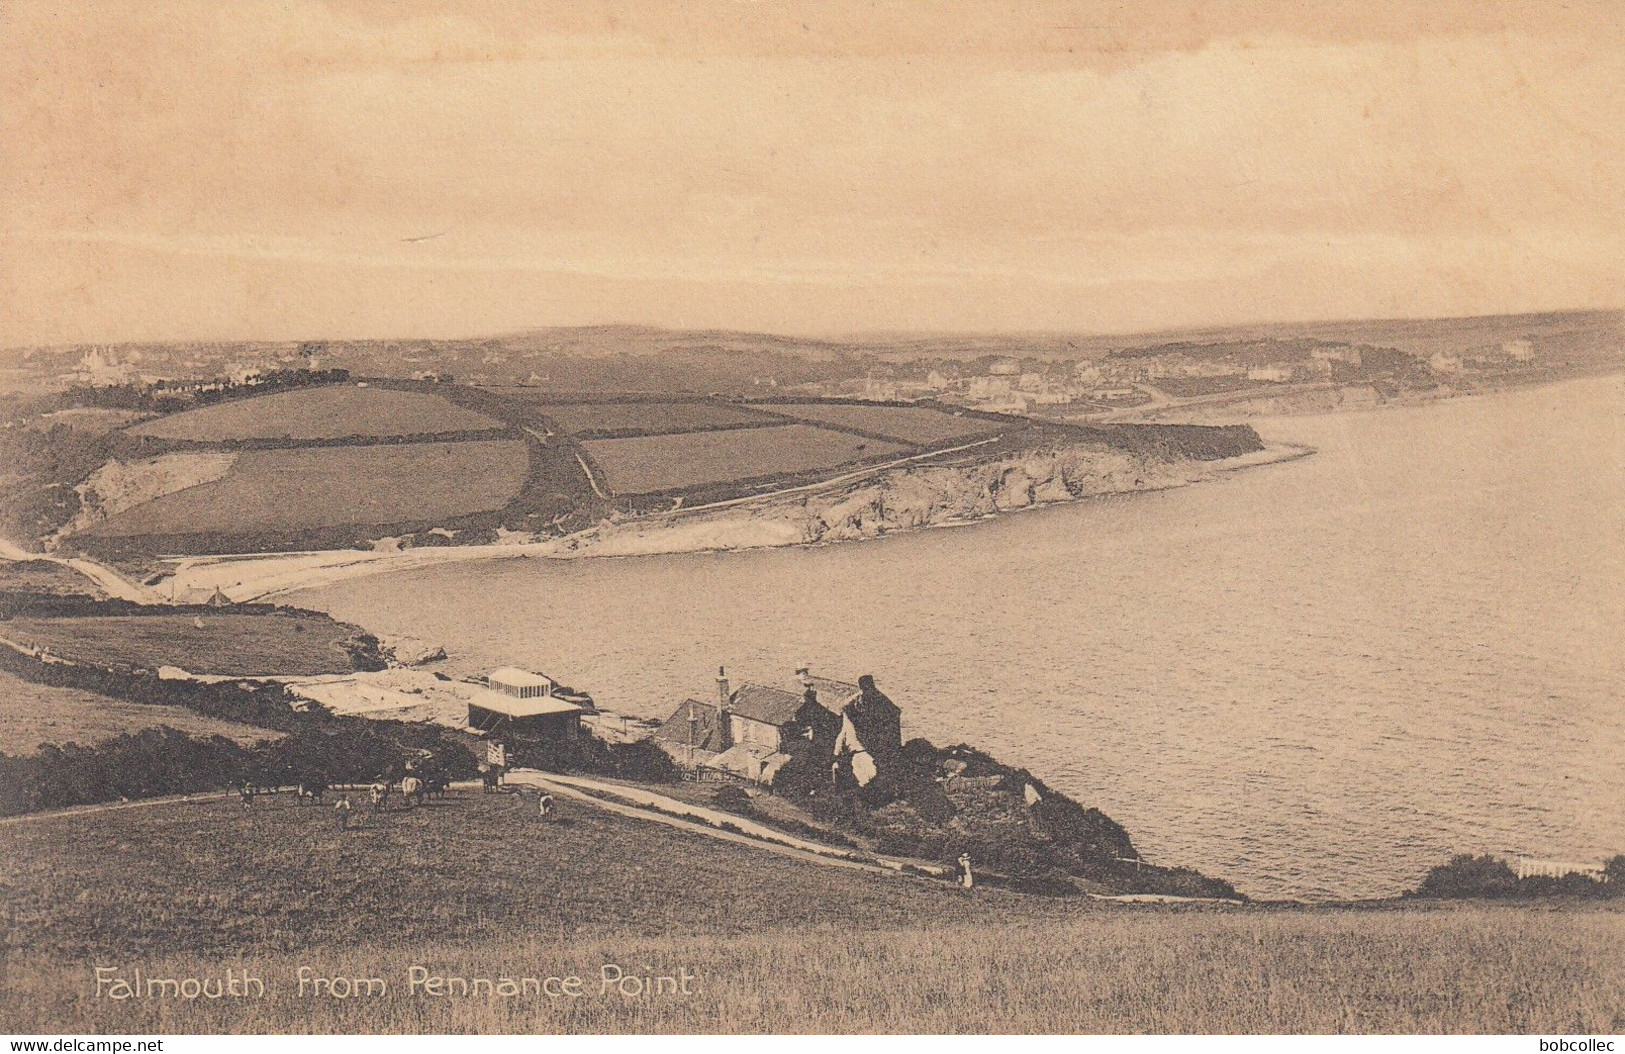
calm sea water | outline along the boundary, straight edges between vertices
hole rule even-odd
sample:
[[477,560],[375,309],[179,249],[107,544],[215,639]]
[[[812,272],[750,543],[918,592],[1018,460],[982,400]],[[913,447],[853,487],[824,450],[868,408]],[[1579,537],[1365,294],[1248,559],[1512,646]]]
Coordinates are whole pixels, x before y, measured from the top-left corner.
[[719,663],[741,678],[784,681],[799,664],[848,679],[869,671],[905,711],[905,734],[981,745],[1124,823],[1149,859],[1200,867],[1257,896],[1364,896],[1399,892],[1453,851],[1499,851],[1588,860],[1625,849],[1625,379],[1610,378],[1373,413],[1262,421],[1265,437],[1313,444],[1318,456],[1175,491],[1058,506],[976,525],[823,548],[579,562],[521,561],[455,566],[356,580],[294,597],[377,629],[443,641],[463,668],[521,662],[589,690],[611,709],[662,716],[687,694],[708,694]]

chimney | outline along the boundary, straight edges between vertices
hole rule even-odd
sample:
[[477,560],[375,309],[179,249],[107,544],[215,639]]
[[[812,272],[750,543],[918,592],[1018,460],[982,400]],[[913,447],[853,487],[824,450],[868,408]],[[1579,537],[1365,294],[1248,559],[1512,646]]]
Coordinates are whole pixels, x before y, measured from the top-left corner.
[[717,747],[719,751],[728,749],[732,745],[730,714],[731,694],[729,681],[727,677],[725,667],[719,667],[717,680],[718,698],[717,704],[718,712]]

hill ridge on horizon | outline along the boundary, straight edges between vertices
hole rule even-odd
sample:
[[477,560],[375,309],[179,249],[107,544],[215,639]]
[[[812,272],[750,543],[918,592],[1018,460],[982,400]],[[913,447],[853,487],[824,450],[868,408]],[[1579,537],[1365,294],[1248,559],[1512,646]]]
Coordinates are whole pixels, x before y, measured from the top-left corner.
[[415,336],[264,338],[196,338],[161,340],[91,340],[69,343],[4,346],[0,353],[32,353],[94,348],[297,348],[308,344],[334,347],[392,345],[441,346],[506,343],[515,341],[599,337],[606,340],[631,338],[686,344],[708,340],[769,343],[797,350],[866,351],[897,344],[931,344],[1083,341],[1098,345],[1144,346],[1151,343],[1201,337],[1222,340],[1268,339],[1288,334],[1361,327],[1423,327],[1490,323],[1550,323],[1560,320],[1601,320],[1611,316],[1625,326],[1625,307],[1599,308],[1591,307],[1455,316],[1403,316],[1331,318],[1311,320],[1261,321],[1116,332],[1066,329],[1048,330],[860,330],[842,334],[806,334],[723,327],[682,327],[630,322],[608,322],[573,325],[545,325],[480,334],[443,337]]

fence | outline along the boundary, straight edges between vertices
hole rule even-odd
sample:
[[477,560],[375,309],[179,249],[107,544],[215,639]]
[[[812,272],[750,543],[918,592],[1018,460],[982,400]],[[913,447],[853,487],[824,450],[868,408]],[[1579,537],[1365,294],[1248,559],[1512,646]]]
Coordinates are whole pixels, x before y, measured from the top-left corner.
[[1598,864],[1541,859],[1537,859],[1519,855],[1514,858],[1514,870],[1519,879],[1535,877],[1561,878],[1570,874],[1579,874],[1600,882],[1609,881],[1602,864]]

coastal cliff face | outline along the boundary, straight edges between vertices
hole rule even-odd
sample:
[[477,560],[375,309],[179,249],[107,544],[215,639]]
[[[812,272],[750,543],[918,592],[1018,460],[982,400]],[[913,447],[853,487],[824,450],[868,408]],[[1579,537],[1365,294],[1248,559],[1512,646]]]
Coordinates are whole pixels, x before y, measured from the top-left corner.
[[993,459],[898,468],[841,488],[767,499],[746,505],[685,515],[609,522],[567,540],[567,549],[577,554],[613,556],[809,544],[867,539],[899,531],[970,522],[1000,513],[1098,496],[1164,489],[1199,481],[1246,458],[1278,459],[1247,429],[1250,440],[1238,443],[1235,456],[1208,461],[1178,454],[1161,447],[1127,450],[1093,442],[1069,443],[1014,453]]
[[799,521],[805,543],[867,538],[894,531],[973,520],[999,513],[1092,496],[1179,485],[1201,476],[1201,464],[1182,460],[1159,462],[1147,457],[1102,448],[1070,447],[1019,455],[982,464],[921,468],[889,473],[847,491],[808,498],[802,506]]

